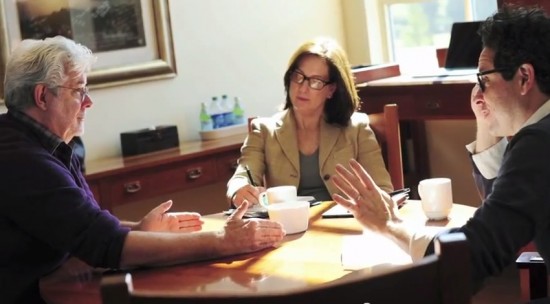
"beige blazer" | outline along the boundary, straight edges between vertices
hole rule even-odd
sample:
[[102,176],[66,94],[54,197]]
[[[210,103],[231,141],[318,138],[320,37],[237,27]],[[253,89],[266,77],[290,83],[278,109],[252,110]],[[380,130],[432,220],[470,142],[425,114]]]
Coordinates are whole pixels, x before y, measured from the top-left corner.
[[[263,183],[265,176],[266,187],[289,185],[299,186],[300,176],[299,151],[297,142],[296,123],[292,110],[286,110],[267,118],[257,118],[252,121],[251,130],[241,149],[241,155],[237,169],[228,183],[227,195],[228,199],[239,189],[249,183],[245,168],[248,165],[255,183],[259,185]],[[330,181],[330,177],[335,173],[335,166],[340,163],[349,168],[348,161],[353,158],[363,165],[379,187],[386,191],[393,191],[390,177],[383,160],[381,149],[369,124],[369,120],[366,114],[357,112],[352,115],[350,124],[346,127],[327,124],[323,119],[320,130],[319,161],[320,174],[329,193],[340,193],[336,186]]]

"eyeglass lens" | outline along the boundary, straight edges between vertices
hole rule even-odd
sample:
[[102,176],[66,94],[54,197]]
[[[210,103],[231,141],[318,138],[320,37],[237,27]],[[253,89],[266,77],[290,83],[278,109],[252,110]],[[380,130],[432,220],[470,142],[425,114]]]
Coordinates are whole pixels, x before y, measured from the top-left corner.
[[83,102],[88,94],[89,94],[89,90],[87,86],[79,88],[74,88],[62,86],[58,86],[56,87],[68,89],[78,93],[80,98],[80,101]]
[[478,72],[477,77],[477,79],[480,90],[483,92],[485,91],[485,87],[484,82],[482,78],[482,74],[481,76]]
[[328,83],[324,81],[316,78],[311,78],[306,76],[300,72],[298,71],[294,71],[291,75],[291,80],[296,83],[298,84],[302,84],[303,82],[307,80],[308,84],[308,85],[311,89],[320,90]]
[[493,69],[484,71],[477,73],[477,80],[481,91],[484,92],[486,88],[485,84],[486,82],[484,76],[487,75],[495,73],[501,73],[507,71],[509,71],[509,69],[505,68],[495,68]]

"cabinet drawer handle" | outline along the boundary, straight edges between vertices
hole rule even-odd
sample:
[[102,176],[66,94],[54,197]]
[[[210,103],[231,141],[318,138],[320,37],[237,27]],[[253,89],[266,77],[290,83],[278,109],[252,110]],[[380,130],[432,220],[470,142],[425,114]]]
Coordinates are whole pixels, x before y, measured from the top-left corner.
[[196,168],[187,170],[187,177],[192,180],[194,180],[200,178],[202,174],[202,168],[200,167]]
[[233,171],[235,171],[237,169],[238,165],[238,159],[236,159],[232,161],[230,165],[230,169]]
[[140,181],[133,181],[124,184],[124,188],[127,193],[135,193],[141,190],[141,185]]
[[440,108],[441,106],[439,102],[440,101],[428,101],[426,104],[426,108],[430,110],[436,110]]

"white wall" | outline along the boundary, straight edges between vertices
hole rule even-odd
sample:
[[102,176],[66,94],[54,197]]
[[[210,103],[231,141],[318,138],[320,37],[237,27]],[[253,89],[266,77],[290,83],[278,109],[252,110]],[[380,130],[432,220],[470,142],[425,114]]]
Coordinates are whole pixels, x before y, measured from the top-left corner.
[[[229,1],[207,0],[174,0],[169,2],[178,73],[175,79],[126,86],[92,92],[95,102],[87,123],[88,133],[83,137],[87,148],[87,160],[120,154],[119,133],[123,131],[137,129],[156,124],[177,124],[180,140],[198,139],[200,102],[209,100],[212,95],[240,96],[247,116],[268,115],[276,111],[284,96],[282,77],[291,53],[305,40],[320,35],[332,36],[343,43],[342,17],[339,0],[235,0]],[[105,124],[107,117],[111,122]]]
[[[88,160],[121,155],[119,133],[160,124],[176,124],[181,141],[198,139],[200,102],[210,100],[211,96],[224,94],[240,97],[247,116],[269,115],[275,112],[284,99],[283,76],[289,58],[294,50],[305,40],[321,35],[330,36],[345,44],[340,0],[233,0],[229,1],[209,0],[169,0],[178,74],[176,78],[103,89],[91,90],[94,105],[88,112],[84,140]],[[0,112],[5,112],[5,108],[0,108]]]
[[[101,158],[120,155],[119,133],[126,131],[138,129],[158,124],[176,124],[181,141],[198,139],[200,102],[209,100],[211,96],[224,94],[241,96],[247,116],[271,115],[284,99],[283,76],[290,55],[303,41],[321,35],[332,36],[346,46],[346,32],[352,50],[348,50],[352,63],[365,63],[364,46],[351,40],[359,41],[364,30],[356,28],[364,26],[362,1],[346,0],[346,13],[352,16],[347,18],[344,26],[341,0],[170,0],[170,4],[173,35],[178,73],[176,78],[90,91],[94,104],[87,116],[85,140],[88,161]],[[473,138],[472,123],[467,132],[460,132],[463,139],[445,143],[441,139],[457,138],[448,135],[457,125],[437,122],[427,129],[432,172],[432,176],[451,176],[455,185],[455,201],[471,203],[475,198],[470,175],[470,166],[464,156],[463,144]],[[468,198],[462,196],[458,193],[468,193]],[[0,113],[6,109],[0,106]]]
[[307,39],[321,35],[331,36],[344,43],[340,0],[236,0],[228,1],[206,0],[173,0],[169,2],[178,73],[177,77],[172,79],[93,91],[94,104],[87,121],[87,133],[83,138],[86,145],[88,160],[120,154],[119,133],[158,124],[177,124],[180,140],[198,139],[200,102],[210,100],[210,96],[225,94],[241,97],[244,109],[249,116],[268,115],[274,112],[283,99],[284,91],[282,78],[289,57],[299,44]]

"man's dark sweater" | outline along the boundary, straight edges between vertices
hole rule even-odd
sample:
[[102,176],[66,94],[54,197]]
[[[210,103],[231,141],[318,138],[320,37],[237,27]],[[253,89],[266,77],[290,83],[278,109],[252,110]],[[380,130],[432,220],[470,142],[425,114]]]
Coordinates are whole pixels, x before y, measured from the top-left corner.
[[[484,193],[489,193],[481,206],[470,220],[462,227],[449,230],[464,232],[470,244],[472,253],[474,288],[478,289],[485,278],[500,273],[502,269],[514,261],[518,251],[529,242],[534,240],[539,252],[548,265],[550,257],[550,163],[547,159],[550,154],[550,115],[545,117],[538,122],[523,128],[510,140],[506,149],[501,167],[496,178],[492,183],[492,189],[488,189],[491,185],[489,180],[485,185]],[[427,254],[433,253],[433,242],[427,250]]]
[[129,230],[120,226],[119,221],[109,213],[100,209],[80,171],[80,163],[70,147],[24,114],[9,112],[0,116],[0,243],[0,298],[3,303],[32,303],[40,301],[38,286],[39,279],[55,269],[70,255],[77,257],[91,265],[97,267],[118,268],[124,241]]

